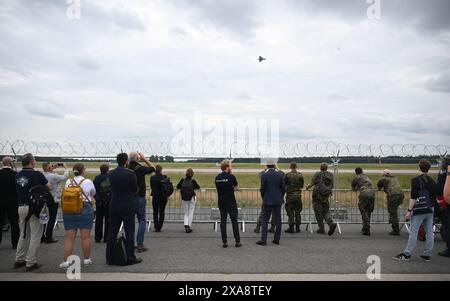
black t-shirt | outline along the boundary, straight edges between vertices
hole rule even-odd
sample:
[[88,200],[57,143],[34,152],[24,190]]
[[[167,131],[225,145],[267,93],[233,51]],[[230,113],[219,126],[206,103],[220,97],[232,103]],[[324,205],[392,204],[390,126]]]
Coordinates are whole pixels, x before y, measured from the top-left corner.
[[129,166],[128,167],[129,169],[134,170],[136,175],[139,189],[138,194],[138,196],[143,197],[147,196],[146,195],[146,189],[145,176],[154,172],[156,170],[152,167],[143,166],[136,162],[130,162]]
[[237,178],[233,175],[228,173],[222,172],[222,173],[216,176],[215,181],[216,188],[217,188],[219,204],[229,204],[236,203],[236,200],[234,190],[238,185]]
[[433,206],[435,205],[436,201],[436,184],[435,182],[430,176],[426,175],[421,175],[416,177],[411,180],[411,199],[417,199],[419,195],[420,187],[420,178],[422,178],[422,184],[424,189],[429,191],[430,200],[431,200]]
[[3,195],[0,199],[0,207],[17,206],[17,202],[16,181],[16,177],[17,173],[10,168],[4,168],[0,170],[0,193]]
[[28,204],[29,192],[31,188],[37,185],[43,185],[43,186],[47,185],[48,181],[42,173],[29,168],[24,168],[17,174],[16,179],[16,188],[18,201],[18,205],[24,205]]

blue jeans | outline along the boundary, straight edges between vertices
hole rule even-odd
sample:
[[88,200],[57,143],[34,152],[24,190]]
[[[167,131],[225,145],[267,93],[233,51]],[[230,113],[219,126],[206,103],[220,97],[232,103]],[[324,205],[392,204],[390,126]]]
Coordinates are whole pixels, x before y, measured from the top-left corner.
[[138,221],[138,230],[136,239],[137,245],[138,246],[143,246],[144,244],[144,237],[146,229],[146,201],[145,197],[139,197],[139,196],[135,198],[136,207],[135,211]]
[[423,252],[423,256],[431,256],[434,244],[434,238],[433,225],[434,213],[430,213],[428,214],[423,214],[415,215],[413,214],[411,218],[411,223],[408,243],[406,248],[404,252],[407,256],[411,256],[416,246],[417,242],[418,232],[421,225],[423,224],[425,229],[426,235],[426,239],[425,248]]

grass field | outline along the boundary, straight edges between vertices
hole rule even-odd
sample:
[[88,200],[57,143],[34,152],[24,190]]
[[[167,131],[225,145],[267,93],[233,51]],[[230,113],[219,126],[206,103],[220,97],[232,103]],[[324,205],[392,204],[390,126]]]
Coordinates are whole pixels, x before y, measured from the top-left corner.
[[[241,188],[259,188],[259,178],[258,174],[236,174],[237,179]],[[211,188],[215,187],[214,182],[215,176],[218,174],[214,173],[199,173],[194,175],[194,177],[201,187],[206,188]],[[351,189],[351,182],[353,178],[353,174],[340,174],[337,179],[337,183],[335,183],[336,188],[341,189]],[[406,174],[397,175],[402,188],[406,189],[410,189],[410,182],[414,175]],[[180,179],[184,176],[184,173],[164,173],[170,178],[172,182],[176,185]],[[374,186],[381,177],[377,175],[369,175],[374,184]],[[305,186],[311,182],[312,175],[304,175],[305,181]],[[97,175],[93,173],[88,173],[86,176],[92,179]],[[149,177],[147,177],[147,185],[149,182]]]

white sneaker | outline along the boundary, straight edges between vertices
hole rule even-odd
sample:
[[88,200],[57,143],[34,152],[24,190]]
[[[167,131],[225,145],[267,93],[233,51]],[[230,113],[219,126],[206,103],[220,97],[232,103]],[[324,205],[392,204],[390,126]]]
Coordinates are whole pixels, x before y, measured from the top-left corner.
[[60,270],[61,269],[62,269],[66,270],[70,267],[71,263],[67,261],[65,261],[63,262],[59,265]]
[[86,267],[92,266],[93,262],[91,258],[87,258],[89,259],[84,259],[83,263],[85,268]]

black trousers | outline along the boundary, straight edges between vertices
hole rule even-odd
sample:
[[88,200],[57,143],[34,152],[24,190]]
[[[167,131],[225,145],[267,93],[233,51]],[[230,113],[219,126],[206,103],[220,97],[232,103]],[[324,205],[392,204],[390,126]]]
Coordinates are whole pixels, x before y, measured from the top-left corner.
[[112,264],[112,260],[113,248],[119,232],[121,224],[123,221],[126,243],[126,248],[127,260],[129,264],[135,262],[136,260],[134,249],[135,218],[135,214],[134,209],[129,211],[119,212],[109,211],[109,226],[107,242],[106,253],[106,258],[107,264]]
[[153,215],[153,219],[155,227],[156,230],[160,230],[162,229],[165,217],[165,211],[168,200],[167,198],[163,199],[159,199],[154,197],[152,199]]
[[450,251],[450,204],[444,212],[443,210],[442,219],[442,226],[444,229],[446,243],[447,249],[449,249]]
[[[19,238],[20,233],[19,226],[19,222],[18,207],[16,206],[10,206],[6,207],[0,207],[0,223],[1,227],[3,226],[5,219],[6,216],[8,220],[11,228],[11,242],[14,249],[15,247],[16,249]],[[2,240],[2,230],[0,227],[0,244]]]
[[231,221],[233,230],[233,234],[236,242],[240,242],[240,237],[238,221],[238,211],[237,204],[229,204],[225,205],[221,204],[223,205],[219,205],[220,214],[221,218],[220,226],[222,239],[223,242],[227,242],[227,218],[229,214]]
[[105,243],[107,241],[109,226],[109,215],[108,213],[109,209],[106,205],[106,207],[100,206],[96,206],[95,228],[95,241],[97,242],[101,242],[102,238]]
[[44,227],[43,235],[41,240],[50,241],[53,239],[53,232],[56,221],[56,219],[59,205],[60,204],[55,202],[53,205],[48,207],[49,211],[49,220],[48,222]]

